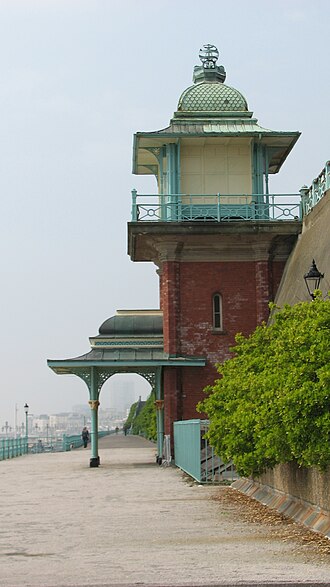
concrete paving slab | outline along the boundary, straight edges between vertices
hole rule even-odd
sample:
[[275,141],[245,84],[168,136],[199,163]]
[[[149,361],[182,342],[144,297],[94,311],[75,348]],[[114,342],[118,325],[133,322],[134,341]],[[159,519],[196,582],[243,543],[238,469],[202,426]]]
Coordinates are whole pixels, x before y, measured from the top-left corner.
[[0,587],[101,587],[138,585],[175,586],[257,585],[318,587],[330,584],[330,564],[319,559],[311,560],[293,550],[292,543],[273,538],[270,527],[245,522],[235,517],[232,510],[211,499],[220,488],[188,484],[179,470],[173,467],[160,467],[155,464],[155,446],[144,439],[120,435],[101,439],[101,468],[89,469],[89,449],[63,453],[30,455],[0,462],[0,487],[1,493],[0,516]]

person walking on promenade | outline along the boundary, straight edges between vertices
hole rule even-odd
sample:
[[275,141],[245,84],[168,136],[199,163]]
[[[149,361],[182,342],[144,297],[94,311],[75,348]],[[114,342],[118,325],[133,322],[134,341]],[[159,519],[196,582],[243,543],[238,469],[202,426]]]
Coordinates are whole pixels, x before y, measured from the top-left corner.
[[84,448],[86,448],[89,440],[89,432],[86,426],[85,426],[82,431],[81,437],[82,435],[83,444]]

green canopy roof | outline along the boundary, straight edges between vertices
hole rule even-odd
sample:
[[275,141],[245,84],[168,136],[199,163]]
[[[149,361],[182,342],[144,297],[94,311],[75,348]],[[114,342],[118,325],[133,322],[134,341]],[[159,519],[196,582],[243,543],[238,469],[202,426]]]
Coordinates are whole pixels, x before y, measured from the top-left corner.
[[116,315],[106,320],[99,329],[99,335],[90,338],[92,349],[87,353],[77,357],[67,359],[51,360],[46,361],[48,365],[56,374],[66,374],[73,373],[77,374],[77,370],[84,370],[89,367],[96,367],[127,371],[133,371],[137,368],[143,367],[152,369],[161,366],[203,366],[207,363],[205,357],[185,356],[173,356],[164,352],[163,343],[162,312],[158,310],[119,310]]

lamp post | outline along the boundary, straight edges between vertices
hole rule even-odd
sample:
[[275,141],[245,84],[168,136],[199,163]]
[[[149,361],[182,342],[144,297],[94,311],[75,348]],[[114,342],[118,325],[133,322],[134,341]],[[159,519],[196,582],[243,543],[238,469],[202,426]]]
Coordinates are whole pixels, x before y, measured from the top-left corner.
[[28,452],[28,411],[29,407],[27,403],[26,402],[24,406],[25,416],[25,428],[26,446],[26,452]]
[[324,276],[324,274],[320,273],[320,272],[317,267],[314,259],[313,258],[312,263],[312,264],[308,272],[304,274],[304,278],[308,292],[312,299],[313,301],[315,298],[315,293],[314,295],[315,290],[319,289],[320,281]]

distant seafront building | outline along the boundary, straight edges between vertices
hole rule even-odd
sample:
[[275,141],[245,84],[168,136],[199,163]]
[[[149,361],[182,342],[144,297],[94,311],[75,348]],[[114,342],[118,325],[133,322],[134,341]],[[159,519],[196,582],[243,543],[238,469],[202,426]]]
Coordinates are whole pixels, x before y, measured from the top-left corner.
[[91,350],[83,356],[65,360],[51,360],[47,363],[58,374],[74,373],[87,383],[90,396],[92,439],[91,466],[99,466],[97,435],[100,392],[105,381],[116,373],[135,372],[147,379],[155,391],[157,416],[157,442],[158,460],[162,458],[164,433],[173,436],[173,422],[198,417],[196,405],[203,397],[203,389],[217,377],[215,363],[227,358],[237,332],[248,334],[260,323],[268,318],[268,303],[275,298],[289,256],[302,229],[302,215],[311,198],[308,189],[299,194],[282,196],[270,194],[269,177],[279,171],[300,135],[298,131],[273,131],[259,126],[241,92],[225,84],[226,74],[223,66],[217,65],[218,51],[213,45],[206,45],[200,52],[201,65],[194,68],[193,84],[184,90],[169,126],[159,131],[139,132],[134,136],[133,174],[154,175],[157,185],[157,193],[146,196],[132,192],[132,219],[128,226],[128,253],[134,262],[154,262],[159,276],[160,308],[153,310],[121,310],[102,324],[97,336],[90,338]]

